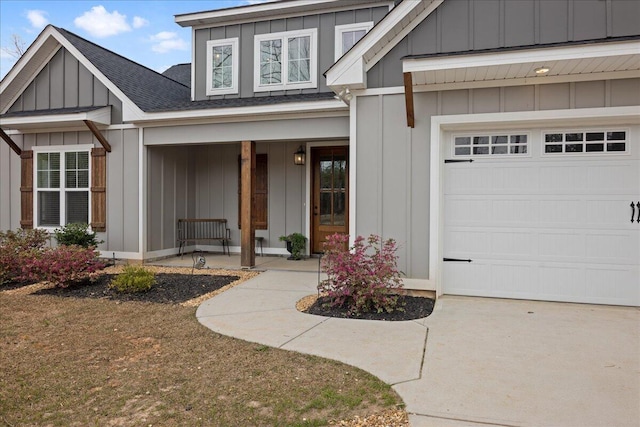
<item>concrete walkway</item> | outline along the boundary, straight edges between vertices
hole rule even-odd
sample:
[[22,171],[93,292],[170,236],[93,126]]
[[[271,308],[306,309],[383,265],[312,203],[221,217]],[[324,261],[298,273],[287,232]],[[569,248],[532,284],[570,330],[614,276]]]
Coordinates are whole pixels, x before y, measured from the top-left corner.
[[367,370],[393,386],[406,403],[412,426],[639,426],[640,422],[640,309],[632,308],[459,297],[445,297],[439,300],[432,315],[424,319],[402,322],[387,322],[328,318],[300,313],[294,307],[299,298],[316,293],[317,274],[306,272],[268,271],[203,303],[197,311],[198,321],[216,332],[253,342],[333,359]]

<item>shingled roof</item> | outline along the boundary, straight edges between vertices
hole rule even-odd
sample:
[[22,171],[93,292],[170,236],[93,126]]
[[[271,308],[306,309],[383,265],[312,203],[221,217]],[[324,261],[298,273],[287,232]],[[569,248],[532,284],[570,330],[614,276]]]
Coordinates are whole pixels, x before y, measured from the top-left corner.
[[161,74],[188,87],[192,86],[191,85],[191,63],[187,63],[181,64],[174,65],[169,68]]
[[64,29],[56,27],[57,30],[133,102],[144,112],[161,112],[259,106],[295,102],[318,101],[334,98],[333,92],[302,94],[298,93],[275,96],[257,96],[245,98],[231,98],[191,101],[190,81],[191,77],[191,64],[179,64],[171,67],[162,74],[156,72],[124,57],[97,45],[79,36]]
[[161,110],[169,110],[174,106],[190,101],[190,88],[176,81],[84,39],[64,29],[56,27],[58,31],[94,65],[133,102],[142,110],[146,112]]

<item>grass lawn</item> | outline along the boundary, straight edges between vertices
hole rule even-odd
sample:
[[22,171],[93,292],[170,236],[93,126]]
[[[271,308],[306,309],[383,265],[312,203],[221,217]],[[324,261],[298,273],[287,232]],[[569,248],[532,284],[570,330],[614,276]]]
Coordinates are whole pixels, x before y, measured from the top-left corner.
[[333,361],[271,348],[218,335],[198,323],[194,307],[143,302],[122,302],[101,299],[69,298],[28,293],[26,288],[8,291],[0,289],[0,424],[10,426],[308,426],[326,425],[332,420],[343,420],[372,414],[402,403],[400,399],[388,385],[361,370]]

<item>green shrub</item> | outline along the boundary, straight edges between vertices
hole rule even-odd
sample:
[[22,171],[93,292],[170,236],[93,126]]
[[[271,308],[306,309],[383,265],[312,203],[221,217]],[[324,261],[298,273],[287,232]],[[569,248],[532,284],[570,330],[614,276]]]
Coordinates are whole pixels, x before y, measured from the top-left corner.
[[81,246],[85,248],[94,247],[103,242],[96,239],[96,234],[89,230],[88,224],[84,223],[71,223],[55,230],[54,231],[58,244],[67,246],[74,245]]
[[151,288],[155,283],[155,274],[141,266],[128,265],[124,267],[124,271],[117,276],[110,284],[109,287],[123,293],[134,293],[145,292],[151,289]]

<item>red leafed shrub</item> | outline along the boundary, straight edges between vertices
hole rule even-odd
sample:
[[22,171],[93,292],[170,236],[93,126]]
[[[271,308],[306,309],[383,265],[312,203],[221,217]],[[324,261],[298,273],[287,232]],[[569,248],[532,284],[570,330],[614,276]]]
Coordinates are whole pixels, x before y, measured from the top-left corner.
[[325,253],[322,259],[321,266],[329,277],[318,286],[319,292],[326,294],[330,300],[330,307],[347,307],[350,315],[357,315],[361,313],[375,311],[379,312],[386,311],[403,310],[399,305],[398,300],[402,285],[397,267],[397,246],[393,239],[382,241],[378,235],[370,235],[367,240],[361,236],[356,237],[353,246],[348,250],[349,235],[335,234],[328,237],[324,245]]
[[42,250],[44,247],[48,238],[48,232],[39,229],[29,230],[20,229],[16,231],[9,230],[5,232],[0,232],[0,284],[10,282],[19,282],[27,280],[22,273],[22,269],[25,264],[32,256],[32,254]]
[[98,254],[93,247],[86,248],[75,245],[62,245],[55,248],[46,248],[40,251],[34,251],[28,262],[24,263],[22,274],[32,280],[41,281],[46,281],[57,287],[67,287],[71,285],[85,280],[89,278],[91,274],[105,267],[105,263],[98,259]]

